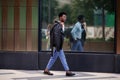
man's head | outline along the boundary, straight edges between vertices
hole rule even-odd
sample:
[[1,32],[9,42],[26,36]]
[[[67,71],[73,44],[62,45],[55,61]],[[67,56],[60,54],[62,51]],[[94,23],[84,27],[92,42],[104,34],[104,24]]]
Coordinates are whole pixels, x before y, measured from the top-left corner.
[[86,22],[85,21],[85,16],[83,15],[79,15],[78,17],[78,21],[82,23]]
[[61,12],[60,14],[59,12],[58,18],[59,16],[59,20],[62,22],[65,22],[67,18],[67,14],[65,12]]

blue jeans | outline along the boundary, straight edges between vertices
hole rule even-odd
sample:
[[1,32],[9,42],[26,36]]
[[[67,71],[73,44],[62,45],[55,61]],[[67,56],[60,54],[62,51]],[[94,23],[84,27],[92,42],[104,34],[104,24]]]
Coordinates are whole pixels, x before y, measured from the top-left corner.
[[53,54],[53,56],[51,56],[46,68],[49,70],[53,65],[58,57],[58,55],[60,59],[64,68],[66,71],[69,70],[69,69],[66,59],[65,55],[63,50],[61,50],[58,52],[55,50]]
[[73,41],[72,48],[70,49],[75,51],[77,51],[75,50],[82,52],[83,50],[83,48],[81,40],[75,40],[77,41]]

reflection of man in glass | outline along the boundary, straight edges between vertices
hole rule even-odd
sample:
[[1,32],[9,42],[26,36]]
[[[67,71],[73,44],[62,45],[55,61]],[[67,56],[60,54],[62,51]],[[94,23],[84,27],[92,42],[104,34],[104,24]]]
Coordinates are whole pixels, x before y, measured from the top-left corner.
[[[68,65],[66,61],[66,56],[65,58],[64,52],[62,48],[64,39],[64,35],[63,30],[65,20],[66,22],[66,17],[67,17],[65,12],[61,12],[59,15],[59,21],[55,21],[55,23],[52,29],[53,35],[53,41],[52,42],[50,41],[51,46],[54,47],[55,47],[55,49],[51,57],[50,58],[50,59],[47,65],[45,71],[44,69],[44,74],[51,75],[52,75],[54,74],[49,71],[50,69],[53,65],[57,58],[59,57],[66,72],[66,76],[71,76],[75,75],[75,74],[69,71],[69,69]],[[52,34],[51,32],[50,34]]]
[[78,17],[78,21],[75,25],[71,32],[73,39],[73,44],[71,49],[73,50],[82,51],[83,51],[83,44],[82,37],[83,27],[82,29],[83,24],[85,21],[85,17],[83,15],[79,15]]

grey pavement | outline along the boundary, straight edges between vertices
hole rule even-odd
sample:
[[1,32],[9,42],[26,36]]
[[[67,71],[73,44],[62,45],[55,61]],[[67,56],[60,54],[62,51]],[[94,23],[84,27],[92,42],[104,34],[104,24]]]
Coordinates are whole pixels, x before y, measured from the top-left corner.
[[80,71],[78,72],[72,71],[75,72],[76,75],[72,77],[66,77],[65,75],[65,71],[50,71],[55,74],[52,76],[47,75],[43,74],[43,70],[14,70],[4,69],[0,69],[0,80],[120,80],[120,74],[110,73],[105,73],[89,72],[80,72]]

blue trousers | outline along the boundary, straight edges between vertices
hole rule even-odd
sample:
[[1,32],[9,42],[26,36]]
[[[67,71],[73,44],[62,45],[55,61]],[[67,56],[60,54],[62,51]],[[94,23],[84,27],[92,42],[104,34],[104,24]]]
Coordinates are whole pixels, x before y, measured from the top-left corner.
[[61,61],[63,66],[66,71],[69,70],[69,69],[66,59],[65,55],[63,50],[61,50],[58,52],[55,50],[53,54],[53,56],[51,56],[49,61],[46,67],[48,70],[52,67],[58,57],[59,57]]
[[76,40],[78,41],[73,41],[72,48],[70,49],[74,51],[78,51],[82,52],[83,50],[82,41],[80,40]]

